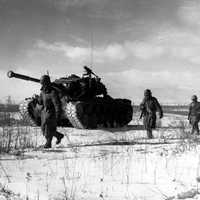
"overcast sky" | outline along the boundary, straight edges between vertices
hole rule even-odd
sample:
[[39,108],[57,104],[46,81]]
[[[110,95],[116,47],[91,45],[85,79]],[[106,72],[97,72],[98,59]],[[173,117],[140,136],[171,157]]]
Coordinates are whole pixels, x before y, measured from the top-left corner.
[[143,89],[150,88],[155,96],[163,103],[190,103],[190,96],[194,93],[200,96],[200,0],[36,0],[0,0],[0,99],[5,100],[6,96],[11,95],[18,102],[24,98],[31,96],[35,93],[39,93],[40,86],[36,83],[27,82],[19,80],[9,79],[6,76],[6,72],[10,69],[14,71],[32,76],[39,77],[48,70],[53,80],[58,77],[76,73],[80,75],[83,71],[82,65],[94,66],[91,68],[101,76],[108,89],[109,93],[114,97],[129,98],[136,103],[140,102],[143,96]]

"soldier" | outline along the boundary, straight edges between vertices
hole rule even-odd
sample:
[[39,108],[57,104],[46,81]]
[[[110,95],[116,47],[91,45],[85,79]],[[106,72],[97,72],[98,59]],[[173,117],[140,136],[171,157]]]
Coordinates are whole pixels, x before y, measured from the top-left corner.
[[151,90],[147,89],[144,92],[144,98],[141,104],[140,103],[140,108],[141,112],[140,119],[143,117],[144,128],[147,130],[147,135],[149,139],[153,138],[152,132],[153,131],[151,130],[156,128],[156,114],[157,110],[159,113],[159,117],[162,118],[163,116],[163,112],[161,107],[158,101],[155,97],[152,96]]
[[41,118],[41,127],[43,134],[44,135],[46,139],[46,143],[44,146],[44,148],[51,148],[51,144],[53,136],[57,138],[56,144],[59,144],[64,136],[64,135],[58,132],[57,131],[57,121],[59,120],[61,112],[61,103],[57,93],[54,88],[53,89],[50,79],[51,78],[47,75],[43,75],[40,80],[41,86],[41,92],[39,100],[39,104],[42,105]]
[[192,125],[192,129],[191,134],[194,134],[195,130],[196,132],[199,136],[199,128],[198,124],[200,120],[200,101],[199,103],[196,95],[193,95],[191,98],[192,101],[189,107],[188,119],[190,124]]

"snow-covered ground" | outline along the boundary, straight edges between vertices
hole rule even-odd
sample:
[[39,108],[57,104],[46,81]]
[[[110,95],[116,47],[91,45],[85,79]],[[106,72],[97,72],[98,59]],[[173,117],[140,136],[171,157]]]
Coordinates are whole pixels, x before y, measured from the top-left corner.
[[129,126],[119,130],[115,129],[105,130],[79,130],[71,128],[63,128],[59,130],[66,136],[58,147],[55,144],[51,150],[43,150],[40,146],[44,141],[39,128],[13,127],[13,133],[20,131],[26,131],[32,143],[37,148],[31,148],[16,152],[12,155],[0,155],[0,199],[57,200],[77,200],[81,199],[94,200],[98,199],[117,200],[139,200],[186,199],[190,197],[193,199],[200,199],[198,192],[200,177],[200,151],[199,138],[194,136],[188,139],[188,124],[185,117],[172,115],[166,115],[165,118],[158,122],[159,128],[153,132],[155,139],[150,140],[146,138],[146,134],[141,125],[141,122],[135,118]]

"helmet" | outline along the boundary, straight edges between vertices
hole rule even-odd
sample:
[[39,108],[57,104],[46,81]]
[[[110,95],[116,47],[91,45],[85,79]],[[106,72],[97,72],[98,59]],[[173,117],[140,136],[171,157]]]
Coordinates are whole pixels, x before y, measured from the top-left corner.
[[43,75],[40,79],[40,83],[43,85],[49,85],[51,82],[50,77],[47,75]]
[[192,101],[197,101],[197,96],[195,95],[194,94],[191,98]]
[[144,92],[144,96],[151,96],[152,94],[151,90],[150,89],[146,89]]

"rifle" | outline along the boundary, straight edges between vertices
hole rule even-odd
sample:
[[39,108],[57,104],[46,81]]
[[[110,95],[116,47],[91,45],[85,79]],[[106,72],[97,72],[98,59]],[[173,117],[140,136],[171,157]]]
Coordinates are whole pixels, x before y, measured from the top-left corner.
[[143,119],[142,118],[144,115],[146,111],[145,104],[144,100],[142,104],[140,104],[140,108],[141,112],[139,119]]
[[144,109],[142,109],[139,119],[143,119],[142,118],[145,112]]

